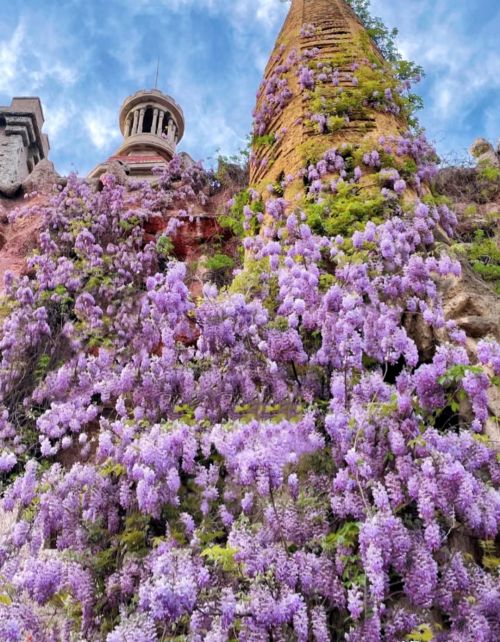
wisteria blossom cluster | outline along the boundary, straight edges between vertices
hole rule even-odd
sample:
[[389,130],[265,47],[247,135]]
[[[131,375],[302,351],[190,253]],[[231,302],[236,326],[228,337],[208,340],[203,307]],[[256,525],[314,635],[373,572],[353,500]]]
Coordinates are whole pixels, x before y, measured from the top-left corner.
[[[106,174],[99,192],[73,176],[51,203],[21,213],[43,218],[39,250],[30,258],[27,276],[6,278],[7,316],[0,341],[0,475],[3,513],[12,523],[0,540],[0,638],[8,642],[330,642],[397,642],[431,638],[439,642],[496,642],[500,637],[500,586],[497,569],[484,558],[500,531],[500,463],[486,432],[489,387],[500,372],[500,346],[483,339],[472,364],[463,332],[444,318],[437,280],[460,275],[460,264],[445,254],[435,240],[452,233],[456,220],[448,208],[428,198],[434,154],[422,136],[408,135],[381,139],[370,148],[336,147],[303,168],[304,201],[289,202],[270,185],[264,197],[253,190],[243,212],[246,265],[229,289],[220,290],[208,282],[198,300],[190,295],[187,265],[164,252],[164,244],[216,188],[212,176],[197,165],[186,169],[177,157],[159,174],[157,187],[139,183],[128,189]],[[354,232],[331,234],[312,224],[309,209],[332,207],[369,177],[383,205],[382,214],[358,221]],[[415,318],[436,337],[433,355],[425,357],[409,328]],[[158,239],[147,230],[157,218],[168,219]],[[277,106],[271,98],[268,115],[257,116],[264,124]]]
[[264,81],[259,89],[258,96],[258,101],[261,97],[261,107],[256,109],[254,113],[254,121],[253,132],[254,136],[262,136],[267,133],[270,125],[283,111],[293,97],[293,93],[289,86],[287,75],[296,64],[298,56],[296,51],[293,51],[284,59],[284,47],[276,55],[272,63],[274,66],[273,72],[268,79]]

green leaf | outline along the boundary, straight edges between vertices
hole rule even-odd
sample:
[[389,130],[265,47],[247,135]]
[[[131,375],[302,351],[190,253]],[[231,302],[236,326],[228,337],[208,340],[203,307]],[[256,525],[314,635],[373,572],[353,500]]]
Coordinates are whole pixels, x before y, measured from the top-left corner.
[[159,238],[156,245],[157,253],[165,258],[169,257],[172,253],[174,249],[174,244],[170,237],[164,235]]
[[237,564],[234,558],[239,551],[237,549],[229,547],[223,547],[215,544],[214,546],[207,548],[202,551],[201,556],[207,559],[207,561],[217,566],[221,567],[223,571],[230,572],[237,569]]
[[341,546],[350,548],[356,546],[359,533],[359,523],[351,521],[345,523],[337,532],[330,533],[323,538],[322,545],[323,549],[328,552],[332,552]]
[[205,266],[208,270],[213,271],[220,271],[232,269],[234,266],[234,261],[229,255],[218,253],[213,256],[206,259]]
[[105,477],[109,477],[113,475],[117,477],[120,477],[126,474],[126,468],[121,464],[110,460],[101,468],[100,472],[101,476]]
[[413,631],[413,632],[406,636],[406,640],[410,642],[430,642],[434,639],[434,635],[429,625],[427,624],[423,624]]

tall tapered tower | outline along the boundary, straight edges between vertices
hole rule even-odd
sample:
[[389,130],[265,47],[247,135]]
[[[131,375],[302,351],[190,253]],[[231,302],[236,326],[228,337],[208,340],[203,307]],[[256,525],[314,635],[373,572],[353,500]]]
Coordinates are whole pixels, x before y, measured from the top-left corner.
[[394,89],[398,83],[390,75],[385,61],[354,12],[344,0],[292,0],[291,7],[265,71],[264,79],[258,94],[253,135],[253,152],[251,164],[251,183],[256,186],[275,183],[283,175],[297,174],[309,157],[315,156],[320,149],[326,150],[342,143],[358,143],[384,135],[397,134],[408,129],[400,95]]

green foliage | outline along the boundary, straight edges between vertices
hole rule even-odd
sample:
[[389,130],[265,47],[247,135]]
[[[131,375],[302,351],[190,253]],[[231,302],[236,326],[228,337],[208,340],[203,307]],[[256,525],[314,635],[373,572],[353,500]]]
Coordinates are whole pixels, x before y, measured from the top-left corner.
[[[174,411],[176,413],[179,415],[179,419],[188,425],[195,425],[195,412],[193,407],[188,404],[183,404],[175,406]],[[166,431],[168,431],[168,424],[164,424],[163,426]]]
[[283,332],[288,330],[289,326],[287,317],[281,316],[276,316],[273,320],[268,323],[268,328],[276,330]]
[[252,259],[248,259],[245,264],[245,268],[243,272],[235,277],[231,285],[230,290],[233,293],[242,293],[249,297],[254,296],[261,291],[263,286],[262,284],[261,273],[269,273],[269,259],[262,259],[258,260]]
[[120,543],[126,553],[144,554],[148,552],[147,545],[148,528],[150,519],[148,516],[138,513],[134,513],[126,517],[124,530],[119,537]]
[[251,143],[252,147],[260,147],[273,146],[276,141],[276,137],[274,133],[264,135],[260,136],[254,136]]
[[242,188],[248,184],[248,164],[249,150],[242,150],[239,154],[228,156],[219,155],[217,160],[218,164],[214,177],[220,187],[233,189]]
[[314,232],[331,236],[341,235],[346,236],[351,235],[354,231],[362,229],[369,219],[377,224],[384,220],[387,207],[387,202],[379,192],[370,194],[360,191],[357,186],[344,184],[339,186],[338,195],[325,195],[321,203],[309,203],[304,206],[308,224]]
[[331,132],[334,132],[339,130],[343,128],[346,124],[346,122],[345,117],[339,116],[330,116],[327,121],[328,130]]
[[159,238],[157,242],[156,247],[158,254],[164,258],[171,256],[174,249],[174,244],[170,237],[164,235]]
[[359,533],[359,524],[356,522],[349,521],[344,523],[340,529],[325,536],[322,541],[322,548],[327,552],[333,552],[340,547],[352,548],[357,544]]
[[[244,270],[234,278],[229,289],[231,293],[241,293],[250,298],[256,296],[263,296],[264,300],[264,306],[270,313],[271,318],[275,314],[278,306],[278,299],[279,289],[278,278],[275,272],[271,273],[268,257],[263,259],[248,259],[245,263]],[[262,279],[262,274],[272,275],[264,283]]]
[[234,267],[235,263],[234,259],[227,255],[221,253],[217,253],[214,255],[206,259],[205,264],[206,268],[210,271],[224,271],[232,269]]
[[14,304],[11,300],[6,297],[0,297],[0,323],[11,314],[14,308]]
[[497,181],[500,177],[500,168],[497,167],[489,163],[480,163],[478,167],[478,174],[480,178],[486,181],[491,182]]
[[455,248],[467,257],[476,273],[477,273],[485,280],[491,283],[497,294],[500,294],[500,250],[495,238],[488,237],[484,230],[476,230],[473,242],[459,244]]
[[240,237],[244,237],[244,230],[243,226],[244,220],[244,208],[250,204],[251,198],[249,190],[246,189],[236,194],[233,198],[233,203],[230,209],[229,213],[222,214],[219,218],[219,222],[223,229],[227,229],[235,236]]
[[[390,100],[384,96],[387,89],[393,90],[391,101],[397,102],[402,114],[411,121],[415,111],[422,107],[422,101],[417,96],[404,94],[398,91],[401,81],[395,66],[390,63],[384,63],[372,56],[372,64],[363,64],[356,71],[357,85],[352,87],[335,87],[331,85],[318,84],[312,93],[310,101],[312,113],[326,115],[328,132],[334,132],[340,130],[347,126],[350,117],[360,119],[368,117],[370,109],[379,109]],[[349,55],[356,55],[360,45],[370,59],[370,46],[362,38],[359,42],[342,52],[333,56],[324,62],[334,68],[339,68],[349,63]]]
[[299,148],[301,156],[304,160],[305,164],[316,164],[332,146],[331,141],[320,138],[317,141],[313,136],[311,138],[305,141]]
[[216,545],[203,549],[201,557],[205,558],[208,562],[219,568],[225,572],[232,572],[237,570],[238,565],[235,560],[235,556],[238,552],[238,549]]
[[446,371],[444,375],[438,379],[438,383],[445,387],[455,386],[453,385],[459,384],[468,373],[478,374],[482,374],[484,372],[482,366],[454,365]]
[[496,545],[494,541],[482,541],[481,546],[483,553],[482,563],[483,567],[490,571],[497,572],[500,570],[500,558],[498,555],[498,550]]
[[478,209],[476,204],[471,204],[466,207],[464,213],[468,217],[476,215]]
[[80,630],[83,611],[80,601],[76,600],[72,594],[67,590],[61,590],[50,599],[49,604],[56,609],[60,609],[65,613],[67,618],[72,622],[72,629],[75,634]]
[[219,288],[228,285],[230,283],[235,262],[233,258],[225,254],[217,253],[212,256],[207,258],[205,261],[205,266],[208,271],[208,280],[218,286]]
[[334,275],[330,274],[322,274],[323,275],[320,275],[319,283],[320,289],[323,293],[324,292],[328,291],[334,284],[335,283],[335,279]]
[[126,471],[125,467],[121,464],[114,461],[110,459],[100,470],[100,474],[104,477],[109,477],[113,476],[118,477],[125,475]]
[[35,377],[37,381],[43,380],[47,374],[49,370],[51,362],[51,357],[47,354],[42,354],[39,358],[35,368]]
[[432,642],[434,639],[434,635],[431,628],[428,624],[423,624],[410,633],[405,639],[409,642]]
[[140,224],[140,220],[137,216],[133,216],[130,218],[125,220],[125,219],[121,220],[119,225],[121,229],[125,232],[129,232]]
[[484,371],[481,366],[477,366],[455,365],[448,369],[444,375],[438,379],[438,383],[444,387],[447,391],[448,405],[452,411],[457,414],[460,410],[460,402],[467,399],[467,394],[464,389],[460,387],[460,385],[463,379],[468,373],[477,374],[482,374]]

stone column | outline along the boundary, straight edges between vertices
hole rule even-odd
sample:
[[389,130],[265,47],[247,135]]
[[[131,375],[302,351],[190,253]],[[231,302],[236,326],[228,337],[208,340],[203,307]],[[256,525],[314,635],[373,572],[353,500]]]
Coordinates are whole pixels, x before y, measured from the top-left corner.
[[143,124],[145,113],[145,108],[141,108],[140,111],[139,121],[138,128],[138,133],[143,133]]
[[138,134],[137,133],[138,122],[139,116],[139,110],[135,110],[133,113],[133,118],[132,135]]
[[175,124],[172,118],[170,118],[168,122],[168,124],[167,137],[169,142],[174,143],[175,135]]
[[132,128],[132,116],[130,113],[127,117],[126,121],[125,130],[125,136],[126,138],[130,136]]
[[165,112],[161,110],[160,109],[159,115],[157,128],[157,132],[156,132],[158,136],[161,136],[163,131],[163,124]]
[[155,108],[153,114],[153,120],[152,122],[151,133],[154,134],[156,133],[158,119],[158,115],[159,111],[158,108]]

